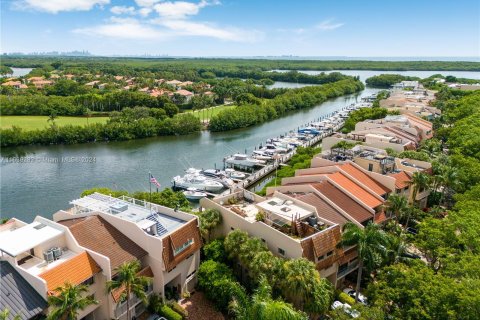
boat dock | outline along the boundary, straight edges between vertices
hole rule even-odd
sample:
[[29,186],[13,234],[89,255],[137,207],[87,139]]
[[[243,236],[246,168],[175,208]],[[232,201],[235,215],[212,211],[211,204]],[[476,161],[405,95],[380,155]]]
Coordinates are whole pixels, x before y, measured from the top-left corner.
[[[272,173],[280,167],[288,162],[296,153],[297,148],[288,153],[283,155],[271,164],[267,164],[258,170],[253,172],[247,177],[244,179],[239,181],[231,187],[220,194],[221,195],[225,195],[235,191],[237,189],[241,188],[246,189],[256,184]],[[343,121],[331,129],[333,129],[332,132],[327,133],[323,133],[316,136],[302,144],[303,147],[309,147],[314,146],[318,144],[326,137],[331,135],[343,127],[345,121]]]

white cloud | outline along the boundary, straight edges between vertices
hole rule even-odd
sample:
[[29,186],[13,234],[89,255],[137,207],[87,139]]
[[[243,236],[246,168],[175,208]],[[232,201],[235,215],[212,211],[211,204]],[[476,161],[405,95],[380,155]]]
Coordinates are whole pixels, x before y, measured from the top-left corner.
[[158,14],[162,17],[167,17],[173,19],[182,19],[188,16],[198,15],[200,9],[210,5],[216,5],[220,3],[218,1],[210,2],[203,0],[198,3],[186,2],[187,1],[162,2],[157,4],[153,7]]
[[57,13],[63,11],[86,11],[91,10],[94,6],[98,5],[102,6],[110,3],[110,0],[21,0],[14,3],[15,8],[20,9],[30,9],[52,13]]
[[150,8],[142,8],[138,10],[138,12],[141,16],[145,17],[149,15],[152,11],[152,9]]
[[114,14],[118,15],[125,14],[135,14],[136,12],[135,8],[131,6],[130,7],[122,6],[114,6],[110,8],[110,11]]
[[247,42],[252,42],[257,40],[263,36],[262,34],[257,31],[246,31],[238,29],[228,28],[220,28],[211,24],[198,22],[194,22],[183,20],[160,19],[162,18],[150,21],[153,23],[166,27],[176,35],[183,36],[202,36],[232,41]]
[[160,2],[160,0],[135,0],[136,4],[141,7],[150,7],[154,5],[156,3]]
[[315,28],[323,31],[334,30],[343,26],[345,24],[343,23],[335,23],[333,19],[330,19],[323,21],[319,24],[315,26]]
[[164,40],[168,38],[168,34],[146,25],[141,24],[137,20],[129,18],[118,18],[112,17],[109,23],[92,27],[75,29],[73,32],[79,34],[91,36],[98,36],[112,38],[144,40]]

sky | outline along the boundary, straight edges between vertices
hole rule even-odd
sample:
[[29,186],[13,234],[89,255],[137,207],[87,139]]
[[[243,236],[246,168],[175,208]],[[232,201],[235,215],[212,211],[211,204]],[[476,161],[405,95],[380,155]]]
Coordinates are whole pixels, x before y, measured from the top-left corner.
[[86,50],[95,55],[144,55],[197,56],[279,56],[283,55],[304,56],[393,57],[480,57],[480,0],[449,1],[441,0],[405,0],[399,1],[367,0],[199,0],[170,1],[160,0],[1,0],[1,27],[0,52],[37,52]]

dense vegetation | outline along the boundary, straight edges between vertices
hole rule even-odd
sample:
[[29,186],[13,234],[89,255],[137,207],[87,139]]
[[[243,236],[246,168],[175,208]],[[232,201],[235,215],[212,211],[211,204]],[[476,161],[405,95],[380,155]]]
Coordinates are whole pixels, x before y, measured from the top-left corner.
[[163,109],[152,108],[152,109],[138,107],[133,109],[127,108],[119,112],[113,113],[110,118],[105,124],[97,123],[81,126],[66,125],[59,127],[55,124],[55,115],[50,116],[51,124],[49,128],[26,131],[14,126],[9,129],[0,129],[1,147],[38,144],[72,144],[90,142],[127,140],[159,136],[188,134],[200,131],[201,125],[200,120],[191,114],[179,114],[172,117],[168,117]]
[[131,72],[154,71],[166,71],[171,72],[179,70],[198,70],[199,73],[230,69],[235,70],[243,69],[268,71],[276,69],[295,70],[396,70],[400,71],[407,70],[459,70],[480,71],[480,63],[476,62],[448,61],[378,61],[356,60],[281,60],[259,59],[231,59],[197,58],[190,59],[186,58],[160,58],[156,59],[132,58],[88,57],[50,57],[28,56],[5,56],[1,58],[3,65],[11,67],[50,67],[54,63],[57,68],[64,69],[89,69],[97,71],[108,70],[122,70]]
[[209,128],[213,131],[223,131],[247,127],[265,122],[286,114],[289,111],[312,107],[325,101],[330,98],[337,97],[341,95],[357,92],[363,90],[364,86],[359,80],[348,79],[321,86],[317,86],[305,87],[291,90],[270,100],[266,101],[260,105],[244,105],[223,111],[211,118]]
[[[480,108],[480,91],[464,92],[444,87],[438,94],[434,105],[442,109],[443,113],[434,123],[437,130],[436,137],[442,140],[434,139],[424,142],[417,154],[422,154],[421,159],[432,161],[434,174],[430,179],[432,191],[430,203],[435,203],[428,213],[416,212],[415,217],[419,234],[408,239],[424,256],[426,261],[401,261],[378,270],[376,280],[369,285],[368,292],[374,308],[379,308],[394,318],[409,319],[478,319],[480,315],[480,232],[480,174],[480,134],[479,130]],[[442,146],[448,146],[448,156],[442,153]]]
[[[306,319],[306,313],[312,316],[322,315],[328,310],[333,294],[331,286],[326,279],[321,279],[313,263],[303,258],[287,260],[273,255],[259,238],[250,238],[246,232],[239,230],[231,231],[225,239],[217,239],[206,245],[203,252],[204,259],[200,267],[198,275],[199,285],[209,299],[213,301],[220,310],[234,314],[237,319],[275,319],[272,314],[289,314],[281,319]],[[269,312],[262,312],[263,308],[259,308],[258,303],[268,308]],[[252,299],[247,299],[247,293],[254,292]]]
[[354,111],[349,114],[349,116],[345,122],[342,132],[347,133],[355,129],[355,125],[359,122],[369,119],[379,119],[384,118],[387,114],[387,109],[378,107],[369,107],[367,108],[362,108]]
[[321,152],[321,148],[309,147],[298,147],[295,154],[292,157],[288,163],[288,166],[283,166],[276,171],[276,176],[264,186],[262,190],[256,193],[263,196],[266,194],[266,188],[272,186],[277,185],[281,185],[281,179],[287,177],[291,177],[295,175],[295,170],[309,168],[313,157]]
[[366,79],[366,82],[367,86],[378,88],[390,88],[392,85],[402,81],[411,80],[420,80],[420,78],[407,76],[396,74],[380,74],[380,75],[370,77],[370,78]]

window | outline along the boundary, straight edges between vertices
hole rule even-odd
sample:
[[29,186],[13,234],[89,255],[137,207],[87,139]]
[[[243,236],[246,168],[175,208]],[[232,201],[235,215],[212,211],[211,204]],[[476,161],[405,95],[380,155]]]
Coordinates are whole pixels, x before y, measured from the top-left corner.
[[230,227],[230,228],[232,231],[236,229],[232,228],[234,227]]
[[262,238],[261,237],[261,241],[264,243],[266,243],[266,240]]
[[175,249],[174,251],[174,255],[176,255],[182,252],[183,251],[189,246],[193,243],[193,237],[192,239],[188,239],[187,242],[186,242],[181,246],[180,247]]
[[332,255],[333,255],[333,251],[334,250],[330,251],[325,255],[328,257]]
[[370,163],[368,167],[368,171],[373,171],[373,164]]
[[319,256],[317,259],[317,263],[318,262],[324,259],[325,257],[325,255],[321,255],[323,256]]
[[285,255],[285,251],[281,248],[278,248],[278,253],[283,256]]
[[93,276],[89,278],[81,283],[83,285],[87,285],[85,286],[92,285],[94,282],[94,278]]

